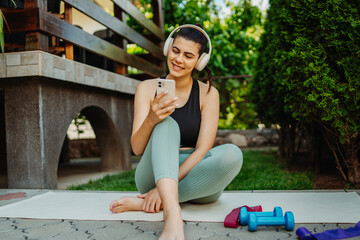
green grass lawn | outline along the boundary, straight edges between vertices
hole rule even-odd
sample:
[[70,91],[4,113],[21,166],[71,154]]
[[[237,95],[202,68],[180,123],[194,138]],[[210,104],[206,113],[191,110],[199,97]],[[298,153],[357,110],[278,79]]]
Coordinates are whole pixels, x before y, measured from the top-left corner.
[[[248,151],[243,151],[244,157],[244,162],[241,171],[225,190],[295,190],[312,189],[313,187],[314,175],[310,172],[290,172],[286,170],[286,166],[279,161],[275,151],[254,151],[250,150]],[[134,179],[135,169],[118,174],[108,175],[101,179],[77,186],[72,186],[67,189],[71,190],[93,190],[116,191],[137,191]]]

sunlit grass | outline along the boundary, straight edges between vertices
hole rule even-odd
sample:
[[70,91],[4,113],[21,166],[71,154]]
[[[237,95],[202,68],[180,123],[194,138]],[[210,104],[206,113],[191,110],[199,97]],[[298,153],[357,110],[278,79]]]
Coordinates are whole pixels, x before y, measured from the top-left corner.
[[[254,151],[250,150],[248,151],[243,151],[244,157],[244,161],[243,166],[239,174],[230,184],[225,190],[295,190],[312,189],[313,187],[314,176],[309,172],[290,172],[286,170],[286,166],[279,161],[275,151]],[[77,186],[72,186],[67,189],[71,190],[92,190],[115,191],[137,191],[134,178],[135,170],[131,170],[119,174],[109,175],[106,176],[101,179]]]
[[314,178],[313,174],[309,172],[291,172],[287,171],[286,166],[279,161],[275,151],[243,151],[244,157],[243,167],[240,173],[230,184],[225,190],[295,190],[312,189]]

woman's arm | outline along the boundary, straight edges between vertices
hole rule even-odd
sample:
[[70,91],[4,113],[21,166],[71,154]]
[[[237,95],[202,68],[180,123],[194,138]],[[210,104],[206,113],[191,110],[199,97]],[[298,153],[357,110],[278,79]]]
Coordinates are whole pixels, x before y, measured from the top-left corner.
[[164,92],[158,95],[154,99],[155,89],[156,89],[154,80],[147,80],[139,84],[136,90],[134,104],[134,118],[133,122],[132,135],[130,141],[133,152],[137,155],[141,155],[144,151],[148,141],[151,135],[152,131],[156,124],[160,122],[168,116],[171,115],[172,112],[176,107],[175,103],[169,106],[168,105],[176,101],[177,98],[167,100],[159,104],[159,100],[167,93]]
[[216,135],[218,127],[219,115],[219,94],[217,90],[212,87],[209,93],[206,93],[208,85],[204,85],[207,87],[201,86],[203,87],[202,92],[203,92],[201,102],[202,102],[201,117],[201,124],[198,138],[195,150],[181,165],[179,168],[179,181],[186,177],[190,170],[198,164],[209,150],[212,148]]

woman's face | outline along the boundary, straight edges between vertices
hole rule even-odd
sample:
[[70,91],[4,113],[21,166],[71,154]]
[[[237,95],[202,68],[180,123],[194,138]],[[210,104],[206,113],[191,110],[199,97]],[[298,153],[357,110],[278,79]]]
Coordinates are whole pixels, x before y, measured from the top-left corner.
[[190,77],[199,57],[199,53],[201,45],[190,40],[187,40],[181,37],[177,37],[174,42],[172,47],[168,55],[167,63],[171,76],[176,78],[183,77],[190,75]]

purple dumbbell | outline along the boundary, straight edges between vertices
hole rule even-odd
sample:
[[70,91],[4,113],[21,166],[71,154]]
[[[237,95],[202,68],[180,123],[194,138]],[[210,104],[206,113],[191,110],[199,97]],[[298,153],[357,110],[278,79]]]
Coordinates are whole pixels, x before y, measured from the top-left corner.
[[255,231],[257,230],[257,226],[279,226],[284,225],[287,231],[292,231],[294,228],[295,224],[294,220],[294,216],[292,212],[286,212],[284,217],[261,217],[256,216],[256,214],[250,211],[249,216],[249,223],[248,227],[249,231]]
[[[256,216],[261,217],[283,217],[283,213],[281,207],[275,207],[273,211],[274,212],[251,212],[254,213]],[[248,225],[249,221],[249,213],[245,207],[244,207],[240,209],[239,219],[240,225]]]

